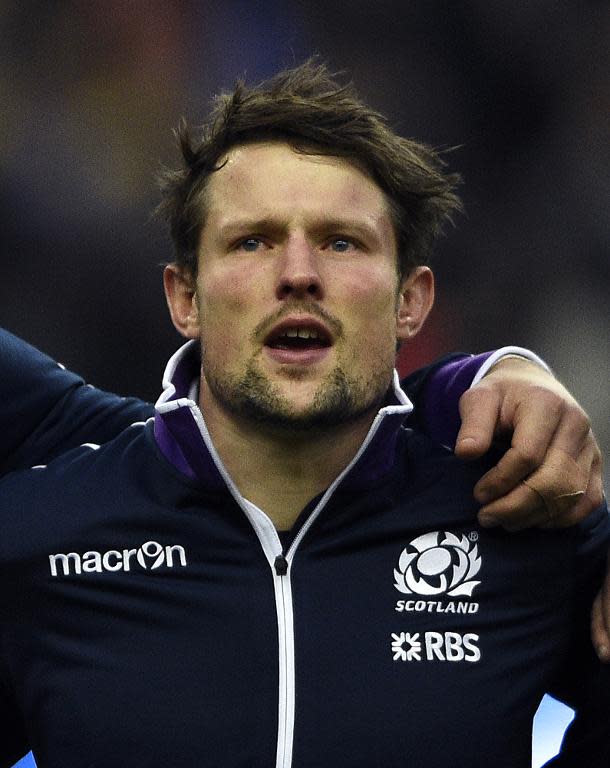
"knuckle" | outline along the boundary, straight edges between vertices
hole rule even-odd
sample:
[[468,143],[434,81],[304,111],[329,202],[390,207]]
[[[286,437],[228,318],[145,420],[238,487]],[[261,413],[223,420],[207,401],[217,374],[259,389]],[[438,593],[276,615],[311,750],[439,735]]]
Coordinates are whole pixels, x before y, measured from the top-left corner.
[[488,478],[486,478],[485,489],[488,495],[496,497],[514,485],[514,483],[508,471],[498,466],[491,471]]
[[591,429],[591,421],[586,411],[574,400],[570,400],[569,402],[564,402],[564,406],[565,418],[570,420],[573,424],[574,427],[577,427],[583,430],[585,434]]
[[589,417],[577,404],[573,405],[567,405],[564,413],[562,417],[563,427],[572,435],[574,440],[586,444],[588,443],[596,446],[595,438],[593,434]]
[[501,485],[502,480],[501,471],[497,466],[487,473],[485,478],[484,489],[487,495],[492,495],[496,493]]
[[516,464],[521,470],[531,472],[538,468],[543,462],[545,453],[542,448],[532,443],[527,443],[516,446],[513,446],[513,457]]
[[476,405],[480,407],[485,400],[488,399],[490,394],[487,389],[482,386],[482,384],[478,384],[476,387],[465,391],[461,396],[459,400],[459,408],[462,415],[473,410]]
[[548,416],[558,416],[562,414],[567,404],[565,399],[557,392],[541,384],[538,384],[531,387],[528,391],[528,399],[535,401],[536,407],[543,407]]

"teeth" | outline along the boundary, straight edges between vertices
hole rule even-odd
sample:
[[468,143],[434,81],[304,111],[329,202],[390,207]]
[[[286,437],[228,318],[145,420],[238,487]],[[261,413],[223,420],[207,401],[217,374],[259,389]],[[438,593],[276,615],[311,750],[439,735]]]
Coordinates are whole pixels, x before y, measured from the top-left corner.
[[290,329],[282,333],[280,337],[296,338],[309,339],[315,339],[319,338],[319,334],[316,330],[303,328],[299,328],[297,329]]

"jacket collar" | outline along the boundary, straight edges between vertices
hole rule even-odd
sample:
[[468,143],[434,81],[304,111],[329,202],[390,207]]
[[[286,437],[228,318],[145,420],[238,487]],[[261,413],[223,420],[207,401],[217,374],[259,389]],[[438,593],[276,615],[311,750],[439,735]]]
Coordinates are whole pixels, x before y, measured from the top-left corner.
[[[197,404],[200,369],[200,361],[197,341],[190,341],[179,349],[168,361],[163,378],[163,392],[155,405],[154,434],[157,445],[167,460],[180,472],[210,490],[222,488],[233,484],[215,449],[203,416]],[[411,402],[400,386],[398,374],[394,370],[392,386],[388,393],[386,404],[380,409],[359,451],[359,457],[342,480],[342,487],[356,490],[367,487],[389,471],[395,460],[396,441],[404,419],[414,409]]]

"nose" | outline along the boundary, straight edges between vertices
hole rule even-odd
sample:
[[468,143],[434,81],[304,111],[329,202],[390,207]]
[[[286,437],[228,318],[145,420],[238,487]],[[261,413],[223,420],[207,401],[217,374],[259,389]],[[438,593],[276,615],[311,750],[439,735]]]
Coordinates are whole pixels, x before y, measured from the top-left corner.
[[287,240],[284,246],[278,270],[276,296],[280,299],[292,298],[309,299],[321,299],[324,293],[322,279],[319,268],[318,255],[314,247],[303,236],[293,236]]

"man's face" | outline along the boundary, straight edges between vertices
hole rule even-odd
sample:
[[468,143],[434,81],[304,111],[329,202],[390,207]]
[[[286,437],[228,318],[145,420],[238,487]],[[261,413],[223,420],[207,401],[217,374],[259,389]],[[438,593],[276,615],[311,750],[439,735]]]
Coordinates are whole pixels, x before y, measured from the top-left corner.
[[388,208],[381,190],[366,174],[344,159],[296,153],[287,143],[271,142],[239,146],[229,152],[225,166],[210,177],[206,195],[206,218],[201,237],[192,314],[195,322],[189,335],[199,335],[202,348],[201,404],[204,411],[218,407],[242,418],[251,418],[277,428],[301,429],[350,422],[377,409],[391,382],[401,298],[398,285],[396,243]]

